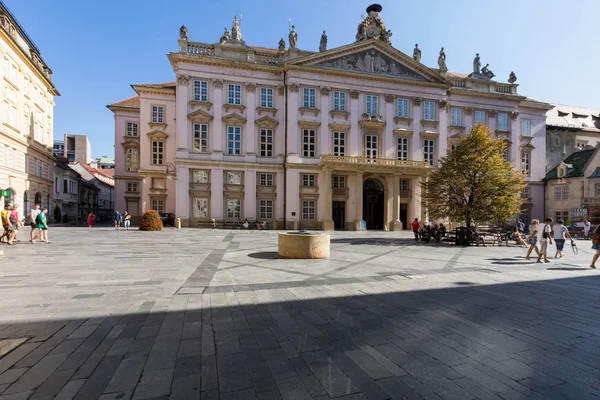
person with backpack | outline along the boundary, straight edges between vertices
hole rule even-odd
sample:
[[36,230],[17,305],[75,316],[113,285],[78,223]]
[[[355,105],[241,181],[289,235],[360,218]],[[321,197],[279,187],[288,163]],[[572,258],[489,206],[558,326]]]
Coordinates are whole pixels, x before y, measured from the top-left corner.
[[40,209],[41,205],[39,204],[35,204],[33,209],[30,210],[29,220],[29,224],[31,228],[30,237],[30,242],[32,242],[34,238],[34,237],[39,236],[35,234],[36,229],[38,229],[36,221],[37,220],[37,216],[39,215],[41,211]]
[[593,234],[592,241],[592,249],[596,251],[594,255],[593,256],[590,268],[596,268],[595,264],[598,259],[600,256],[600,225],[598,226],[597,226]]
[[[39,232],[34,238],[34,239],[39,237],[41,241],[49,244],[53,243],[49,241],[48,236],[47,213],[47,208],[43,208],[36,218],[36,224]],[[31,243],[33,244],[35,243],[32,238]]]
[[10,233],[12,232],[8,229],[9,227],[9,222],[8,218],[11,211],[10,206],[7,202],[4,206],[4,208],[0,213],[1,220],[4,231],[2,235],[0,237],[0,243],[4,237],[5,239],[6,237],[6,241],[8,244]]

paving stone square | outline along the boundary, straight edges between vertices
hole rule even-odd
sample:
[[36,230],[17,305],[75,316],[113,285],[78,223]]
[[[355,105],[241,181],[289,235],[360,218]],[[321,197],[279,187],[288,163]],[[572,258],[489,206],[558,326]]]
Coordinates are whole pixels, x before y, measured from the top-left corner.
[[416,243],[409,232],[331,232],[331,258],[323,260],[281,260],[277,254],[277,231],[166,229],[160,232],[120,231],[99,227],[94,229],[58,227],[50,230],[52,244],[22,242],[14,246],[0,245],[5,254],[0,257],[0,399],[343,399],[458,399],[600,399],[600,273],[588,268],[592,253],[590,241],[577,241],[580,251],[542,265],[524,260],[525,250],[516,246],[462,247]]

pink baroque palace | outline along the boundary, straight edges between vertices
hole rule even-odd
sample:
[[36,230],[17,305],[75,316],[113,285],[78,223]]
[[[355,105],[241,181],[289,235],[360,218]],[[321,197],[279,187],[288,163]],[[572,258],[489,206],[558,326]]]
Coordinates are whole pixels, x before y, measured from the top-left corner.
[[241,220],[268,222],[271,228],[342,230],[376,229],[385,230],[407,229],[414,218],[427,219],[427,212],[421,203],[421,183],[451,147],[477,123],[484,123],[507,143],[506,157],[528,176],[527,198],[521,214],[525,220],[543,217],[544,179],[546,152],[546,112],[553,107],[518,94],[515,74],[511,72],[507,83],[494,81],[494,73],[475,56],[471,74],[448,73],[444,48],[439,51],[437,68],[421,64],[421,49],[416,45],[411,56],[391,46],[391,33],[382,22],[380,5],[371,5],[351,44],[328,50],[326,32],[322,33],[318,51],[300,50],[298,32],[292,26],[286,42],[282,37],[277,48],[254,47],[245,43],[237,16],[216,44],[190,41],[185,25],[180,28],[179,50],[167,55],[175,73],[176,82],[131,85],[137,95],[107,106],[115,116],[116,170],[116,208],[138,217],[148,209],[175,214],[185,227],[210,226],[212,220],[226,224]]

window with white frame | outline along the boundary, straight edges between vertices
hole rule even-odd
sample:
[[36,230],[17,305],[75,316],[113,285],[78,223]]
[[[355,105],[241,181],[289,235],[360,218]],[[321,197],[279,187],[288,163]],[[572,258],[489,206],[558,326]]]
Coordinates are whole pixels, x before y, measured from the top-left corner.
[[409,100],[405,98],[398,98],[397,101],[397,117],[402,118],[409,118]]
[[409,144],[409,140],[407,137],[403,137],[399,136],[398,138],[397,136],[397,159],[400,160],[408,160],[409,158],[409,150],[408,146]]
[[18,80],[18,70],[16,65],[12,64],[10,70],[10,80],[15,84],[17,84]]
[[228,87],[228,104],[233,105],[241,105],[241,85],[237,84],[229,84]]
[[164,123],[164,107],[162,106],[152,106],[152,122],[155,123]]
[[264,220],[267,219],[272,219],[273,217],[273,200],[269,199],[260,199],[259,202],[259,218]]
[[434,166],[435,164],[435,140],[431,139],[424,139],[423,141],[424,153],[424,161],[430,166]]
[[335,90],[333,94],[334,108],[333,106],[334,111],[340,111],[345,112],[346,110],[346,92],[336,91]]
[[193,218],[208,218],[208,198],[193,198],[193,211],[192,209]]
[[600,197],[600,183],[596,183],[595,186],[595,195],[596,197]]
[[486,122],[486,112],[482,110],[476,110],[475,113],[475,124],[481,124]]
[[162,199],[152,199],[152,209],[158,212],[159,213],[164,213],[164,200]]
[[194,86],[193,99],[195,101],[204,102],[208,102],[208,81],[194,80],[194,83],[193,88]]
[[302,203],[302,219],[305,220],[314,220],[315,218],[315,201],[313,200],[303,200]]
[[139,184],[136,182],[127,182],[127,192],[135,192],[133,193],[139,192]]
[[139,154],[138,150],[133,148],[129,148],[126,152],[126,171],[129,172],[137,172],[139,168]]
[[530,187],[524,187],[521,192],[521,198],[526,199],[532,198],[531,197]]
[[260,128],[260,157],[273,157],[273,129]]
[[269,173],[261,173],[260,176],[260,186],[273,186],[273,174]]
[[333,155],[336,156],[345,156],[346,142],[346,133],[344,132],[335,132],[334,130],[333,135]]
[[508,114],[499,112],[497,115],[497,129],[503,131],[508,131]]
[[378,136],[376,135],[365,135],[365,157],[370,158],[377,158],[378,156]]
[[522,151],[521,154],[521,172],[526,175],[530,175],[531,159],[531,153],[528,151]]
[[239,171],[228,171],[226,174],[226,183],[230,185],[242,185],[243,181],[243,172]]
[[227,139],[227,154],[232,155],[241,155],[241,127],[228,126],[227,129],[228,134]]
[[138,123],[134,122],[126,122],[126,136],[131,137],[138,137]]
[[504,150],[503,157],[504,155],[504,160],[508,162],[508,161],[512,160],[510,158],[510,147],[507,143],[507,145],[505,145]]
[[204,124],[194,123],[193,126],[193,151],[203,153],[208,153],[208,124]]
[[302,186],[307,187],[315,187],[315,175],[313,174],[302,174]]
[[404,192],[408,192],[410,188],[408,179],[400,179],[399,182],[399,191]]
[[193,183],[197,183],[202,184],[209,183],[209,171],[205,170],[191,170],[191,182]]
[[423,119],[429,121],[435,121],[436,119],[436,106],[434,102],[432,101],[423,101]]
[[312,158],[316,157],[316,131],[312,129],[303,129],[302,134],[302,156]]
[[303,91],[303,104],[304,108],[315,108],[316,104],[316,89],[314,88],[304,88]]
[[260,88],[260,107],[263,108],[273,108],[273,89],[271,88]]
[[232,219],[240,219],[241,217],[241,199],[227,199],[226,206],[227,204],[227,218]]
[[164,142],[162,141],[161,141],[156,140],[152,141],[152,164],[155,165],[163,165],[164,159]]
[[452,108],[451,111],[451,125],[454,126],[462,126],[462,109],[458,108]]
[[569,198],[569,190],[568,185],[563,185],[559,186],[555,186],[554,196],[554,200],[568,200]]
[[332,177],[332,187],[335,188],[345,188],[346,186],[346,178],[345,176],[341,176],[335,175],[333,176]]
[[523,119],[521,122],[521,135],[530,137],[531,135],[531,120],[527,119]]
[[378,96],[374,95],[366,95],[365,100],[365,110],[366,114],[373,115],[377,115],[379,114],[378,107]]
[[569,220],[569,211],[556,211],[555,214],[555,221],[556,221],[560,220],[565,221]]

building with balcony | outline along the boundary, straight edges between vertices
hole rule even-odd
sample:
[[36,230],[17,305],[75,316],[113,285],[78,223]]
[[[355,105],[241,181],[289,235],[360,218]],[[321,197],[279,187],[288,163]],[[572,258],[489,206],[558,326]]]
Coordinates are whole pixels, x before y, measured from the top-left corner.
[[115,197],[114,192],[114,187],[115,183],[113,177],[106,174],[102,171],[82,163],[69,163],[69,167],[78,173],[87,184],[92,185],[98,190],[96,192],[89,190],[86,191],[86,195],[95,196],[95,201],[91,203],[84,197],[84,201],[86,205],[83,209],[80,207],[79,217],[85,220],[90,210],[95,214],[98,221],[104,221],[111,220],[114,212],[114,201]]
[[552,106],[518,94],[514,73],[507,84],[492,80],[494,74],[475,60],[473,74],[448,73],[442,48],[438,69],[421,64],[419,49],[412,58],[390,44],[390,35],[380,17],[381,6],[373,5],[359,26],[354,43],[326,50],[326,38],[322,38],[319,52],[298,49],[295,29],[290,34],[289,48],[282,39],[277,48],[252,47],[244,42],[237,18],[216,44],[189,41],[187,27],[181,27],[178,51],[167,54],[177,81],[158,84],[133,84],[135,96],[108,106],[115,116],[115,155],[116,207],[137,216],[149,209],[175,213],[186,227],[213,219],[226,222],[247,219],[270,222],[273,227],[324,229],[406,229],[413,218],[428,218],[421,202],[421,183],[449,149],[477,123],[486,123],[497,137],[506,139],[506,158],[527,175],[526,202],[523,209],[523,218],[543,217],[544,179],[546,154],[546,113]]
[[54,158],[52,153],[53,141],[53,118],[54,96],[60,95],[52,83],[52,72],[41,57],[39,50],[3,2],[0,2],[0,60],[2,67],[0,84],[0,189],[9,193],[9,197],[0,197],[0,209],[6,203],[19,205],[22,210],[27,210],[36,202],[52,211]]
[[[79,186],[80,176],[77,172],[70,168],[66,158],[57,158],[54,166],[55,188],[54,198],[55,208],[58,207],[60,210],[60,221],[54,222],[74,222],[79,215],[78,204],[79,206]],[[53,210],[55,218],[57,216],[56,210]]]

